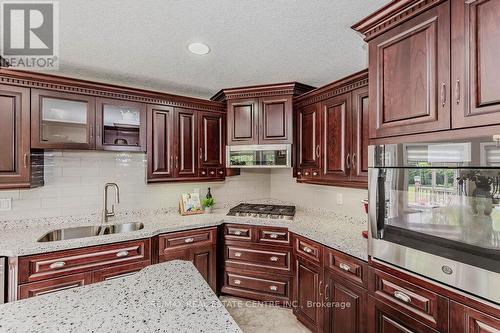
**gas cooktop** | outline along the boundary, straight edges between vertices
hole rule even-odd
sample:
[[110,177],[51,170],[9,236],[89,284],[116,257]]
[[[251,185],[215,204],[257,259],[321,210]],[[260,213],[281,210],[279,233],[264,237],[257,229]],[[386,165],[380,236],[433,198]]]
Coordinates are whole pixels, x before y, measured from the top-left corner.
[[235,207],[231,208],[227,215],[234,216],[242,216],[251,217],[266,218],[279,219],[292,220],[295,214],[295,206],[275,205],[259,204],[255,204],[241,203]]

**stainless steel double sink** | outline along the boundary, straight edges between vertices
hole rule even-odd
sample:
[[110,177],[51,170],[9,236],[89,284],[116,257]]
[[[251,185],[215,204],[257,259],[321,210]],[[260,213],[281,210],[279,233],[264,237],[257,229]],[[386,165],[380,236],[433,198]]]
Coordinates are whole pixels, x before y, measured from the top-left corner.
[[37,242],[49,242],[63,240],[75,239],[95,236],[115,234],[137,231],[143,229],[144,227],[143,223],[137,222],[129,222],[131,223],[115,224],[97,225],[74,227],[54,230],[47,233],[40,238]]

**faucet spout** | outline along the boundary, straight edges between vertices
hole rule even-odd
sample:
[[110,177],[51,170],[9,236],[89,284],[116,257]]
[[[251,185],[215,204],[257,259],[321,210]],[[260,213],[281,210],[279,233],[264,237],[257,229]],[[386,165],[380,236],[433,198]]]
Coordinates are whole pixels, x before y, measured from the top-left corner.
[[113,203],[111,207],[111,212],[108,208],[108,188],[113,187],[115,188],[115,202],[118,203],[120,202],[119,188],[117,184],[115,183],[106,183],[104,186],[104,200],[103,209],[102,220],[104,223],[108,222],[109,217],[111,217],[115,216],[115,207]]

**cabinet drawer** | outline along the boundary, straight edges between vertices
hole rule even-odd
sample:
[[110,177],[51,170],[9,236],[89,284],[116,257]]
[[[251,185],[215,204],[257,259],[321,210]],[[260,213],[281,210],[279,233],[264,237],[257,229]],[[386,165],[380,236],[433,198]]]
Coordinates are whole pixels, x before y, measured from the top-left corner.
[[93,272],[93,277],[92,281],[93,283],[115,279],[124,277],[132,275],[138,272],[144,268],[150,265],[152,263],[149,261],[140,262],[123,265],[103,269]]
[[227,273],[226,281],[228,286],[235,287],[239,289],[255,291],[273,295],[286,296],[288,295],[288,282],[284,281],[278,281],[255,276],[231,273]]
[[55,252],[19,258],[19,283],[23,283],[30,282],[72,274],[79,272],[83,272],[137,261],[150,260],[150,241],[147,239],[121,243]]
[[19,294],[17,299],[24,299],[32,297],[39,296],[50,293],[58,291],[70,289],[78,287],[92,283],[92,272],[87,272],[85,273],[75,274],[57,278],[25,284],[18,287]]
[[189,230],[191,231],[178,232],[162,235],[159,236],[159,255],[163,255],[164,253],[173,249],[180,249],[190,247],[194,245],[207,245],[214,244],[216,240],[216,228],[208,228],[210,229]]
[[367,267],[368,269],[367,263],[336,251],[331,249],[325,249],[325,264],[328,269],[334,273],[342,276],[342,277],[362,286],[367,286],[367,273],[368,275]]
[[245,225],[240,225],[230,224],[224,226],[224,238],[227,240],[249,241],[253,241],[255,236],[255,228],[251,226]]
[[431,327],[440,331],[447,331],[448,323],[448,313],[449,303],[448,299],[442,296],[417,285],[410,283],[378,270],[370,268],[369,273],[369,290],[377,298],[386,302],[390,305],[394,306],[400,311],[422,322]]
[[273,244],[286,245],[290,244],[290,238],[288,230],[283,228],[263,227],[258,227],[258,241],[264,243]]
[[277,251],[260,249],[253,246],[250,248],[235,246],[230,245],[225,247],[226,257],[226,263],[236,263],[242,266],[254,266],[257,270],[260,266],[265,269],[269,268],[273,268],[288,271],[290,271],[290,251]]
[[294,253],[306,259],[308,259],[318,263],[320,263],[322,259],[322,246],[319,244],[301,237],[295,236],[294,239]]

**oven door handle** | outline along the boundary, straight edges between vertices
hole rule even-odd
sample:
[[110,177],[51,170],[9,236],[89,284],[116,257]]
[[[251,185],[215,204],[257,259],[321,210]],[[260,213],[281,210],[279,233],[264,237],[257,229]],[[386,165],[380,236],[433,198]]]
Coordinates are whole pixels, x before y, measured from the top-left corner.
[[378,178],[379,178],[379,168],[369,168],[369,187],[368,196],[369,206],[368,215],[370,238],[378,239],[377,209],[379,190]]

